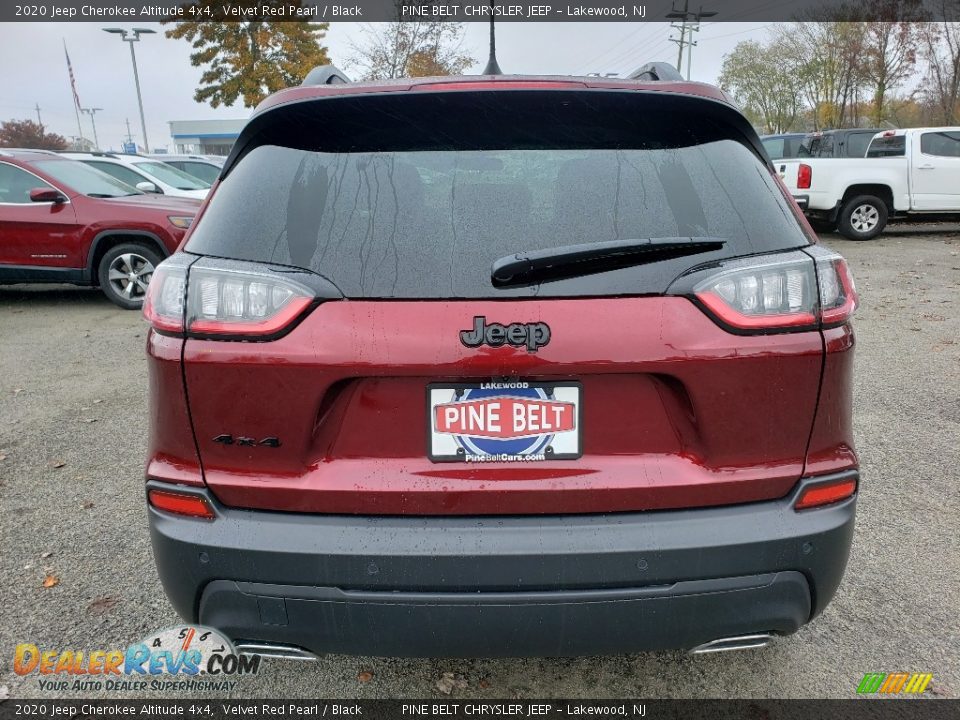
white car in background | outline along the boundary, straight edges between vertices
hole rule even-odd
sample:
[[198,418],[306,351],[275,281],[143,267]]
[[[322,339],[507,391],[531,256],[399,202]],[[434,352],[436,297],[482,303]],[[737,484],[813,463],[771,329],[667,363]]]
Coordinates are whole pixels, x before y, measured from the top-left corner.
[[104,152],[63,152],[62,154],[74,160],[78,160],[144,192],[199,199],[205,199],[212,184],[202,180],[159,160],[144,155]]
[[226,159],[225,156],[194,154],[167,154],[155,153],[147,156],[165,163],[203,181],[213,184],[218,177]]

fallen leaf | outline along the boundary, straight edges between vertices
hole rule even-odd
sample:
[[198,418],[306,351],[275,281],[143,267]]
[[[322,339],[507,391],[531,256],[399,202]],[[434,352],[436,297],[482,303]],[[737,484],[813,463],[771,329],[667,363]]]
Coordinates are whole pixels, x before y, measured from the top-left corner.
[[97,418],[84,418],[83,421],[85,423],[93,423],[97,422]]
[[103,402],[102,399],[95,399],[94,401],[93,399],[93,404],[99,404]]
[[41,554],[39,558],[44,559],[48,558],[53,554],[52,551],[47,551],[42,553]]
[[44,588],[48,589],[53,587],[59,584],[59,579],[55,575],[48,574],[45,578],[42,584]]
[[21,391],[22,393],[22,388],[14,388],[12,392],[13,392],[14,395],[18,395]]
[[6,460],[7,459],[7,455],[6,454],[0,453],[0,461]]
[[441,678],[436,681],[435,686],[442,694],[450,695],[454,687],[455,683],[453,673],[444,673]]
[[56,460],[49,463],[48,462],[48,466],[52,468],[57,469],[64,467],[66,465],[65,461],[60,460]]
[[90,509],[94,507],[94,503],[91,501],[84,501],[81,506],[82,509]]
[[118,604],[119,600],[113,596],[108,595],[97,598],[90,602],[87,608],[88,612],[101,613],[108,611]]
[[446,672],[442,674],[441,678],[436,681],[435,685],[439,691],[447,695],[451,694],[453,688],[461,689],[465,689],[468,684],[465,678],[461,675],[450,672]]
[[482,678],[479,682],[479,687],[482,689],[487,689],[491,687],[491,683],[489,679],[487,678]]
[[361,683],[367,683],[371,681],[374,676],[372,672],[364,670],[358,673],[357,680]]

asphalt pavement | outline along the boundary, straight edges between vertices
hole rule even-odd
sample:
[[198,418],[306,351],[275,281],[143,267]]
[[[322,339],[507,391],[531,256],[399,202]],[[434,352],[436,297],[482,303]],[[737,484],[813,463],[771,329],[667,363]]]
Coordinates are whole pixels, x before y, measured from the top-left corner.
[[[852,697],[865,672],[929,672],[934,676],[929,693],[960,698],[960,279],[960,231],[954,226],[935,232],[921,226],[892,230],[873,242],[853,243],[832,235],[823,240],[849,258],[863,302],[856,317],[855,427],[863,474],[854,546],[843,585],[824,614],[792,637],[780,638],[764,650],[703,656],[675,652],[574,659],[420,660],[327,656],[311,664],[268,659],[257,676],[239,679],[230,697],[406,698],[410,697],[493,698],[699,698]],[[36,675],[21,677],[12,672],[15,644],[29,642],[48,650],[122,648],[179,621],[165,597],[154,569],[145,519],[142,476],[146,447],[147,382],[144,349],[147,328],[138,313],[116,309],[97,290],[56,286],[0,286],[0,697],[87,697],[98,694],[41,690]],[[101,692],[102,697],[152,697],[149,693]]]

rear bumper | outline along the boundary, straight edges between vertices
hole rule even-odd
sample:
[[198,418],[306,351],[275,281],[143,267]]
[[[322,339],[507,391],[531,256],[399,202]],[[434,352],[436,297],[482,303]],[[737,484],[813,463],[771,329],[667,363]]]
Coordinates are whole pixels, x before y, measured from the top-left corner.
[[291,644],[314,652],[399,656],[560,656],[692,647],[722,637],[760,632],[792,633],[823,609],[837,590],[846,564],[854,527],[855,497],[833,506],[797,513],[791,506],[803,483],[789,497],[769,502],[706,509],[601,515],[522,517],[375,517],[307,515],[226,509],[203,489],[188,490],[206,496],[219,516],[213,521],[192,520],[149,509],[151,537],[160,577],[173,605],[186,620],[216,627],[235,640]]

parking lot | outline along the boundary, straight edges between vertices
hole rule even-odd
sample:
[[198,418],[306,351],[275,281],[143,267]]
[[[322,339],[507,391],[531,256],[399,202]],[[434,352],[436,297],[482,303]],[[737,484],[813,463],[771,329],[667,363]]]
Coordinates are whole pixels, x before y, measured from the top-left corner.
[[[850,260],[863,302],[856,318],[857,348],[855,426],[864,475],[854,547],[843,585],[824,615],[792,637],[778,639],[765,650],[707,656],[666,653],[578,659],[411,660],[330,656],[312,664],[266,660],[258,676],[239,679],[233,697],[417,697],[444,696],[481,698],[612,697],[851,697],[864,672],[928,672],[934,675],[931,693],[960,698],[960,520],[960,230],[955,226],[935,231],[922,227],[895,228],[871,243],[852,243],[830,235],[824,241]],[[153,566],[143,504],[147,382],[144,348],[147,327],[138,313],[120,311],[93,289],[26,286],[0,288],[0,608],[0,697],[43,697],[35,675],[22,678],[12,672],[14,645],[27,641],[46,649],[119,649],[178,621],[164,595]]]

